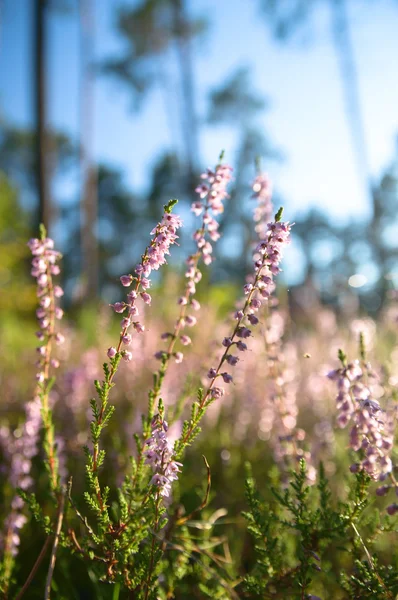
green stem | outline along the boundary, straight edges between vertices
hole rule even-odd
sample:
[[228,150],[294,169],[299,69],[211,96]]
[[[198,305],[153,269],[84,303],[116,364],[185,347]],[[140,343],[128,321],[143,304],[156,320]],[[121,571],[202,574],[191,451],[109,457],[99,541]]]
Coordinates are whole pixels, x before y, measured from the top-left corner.
[[120,582],[116,582],[116,583],[113,590],[112,600],[119,600],[119,597],[121,586]]

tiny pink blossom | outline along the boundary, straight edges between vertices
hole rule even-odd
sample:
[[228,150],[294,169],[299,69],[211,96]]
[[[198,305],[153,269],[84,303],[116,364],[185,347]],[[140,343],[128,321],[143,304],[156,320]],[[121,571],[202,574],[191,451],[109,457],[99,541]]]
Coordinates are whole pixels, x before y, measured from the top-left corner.
[[65,340],[65,338],[62,333],[57,333],[55,337],[56,343],[59,345],[63,344]]
[[141,296],[142,300],[147,304],[150,305],[151,303],[151,297],[149,293],[143,292],[142,291]]
[[191,299],[191,301],[190,303],[193,309],[197,311],[200,310],[200,303],[195,299]]
[[131,334],[125,334],[122,338],[122,342],[126,345],[130,345],[132,341],[132,337]]
[[127,305],[123,302],[117,302],[113,304],[110,304],[111,308],[112,306],[113,308],[116,313],[120,313],[124,312],[127,307]]
[[130,275],[124,275],[120,277],[120,280],[123,286],[128,287],[132,284],[133,279],[132,275],[128,274]]
[[225,383],[231,383],[233,381],[233,377],[229,374],[226,372],[225,372],[221,374],[223,379]]
[[180,340],[183,345],[187,345],[191,344],[191,338],[185,334],[180,336]]
[[54,296],[58,298],[63,296],[64,294],[64,293],[61,287],[56,285],[55,287],[54,285]]

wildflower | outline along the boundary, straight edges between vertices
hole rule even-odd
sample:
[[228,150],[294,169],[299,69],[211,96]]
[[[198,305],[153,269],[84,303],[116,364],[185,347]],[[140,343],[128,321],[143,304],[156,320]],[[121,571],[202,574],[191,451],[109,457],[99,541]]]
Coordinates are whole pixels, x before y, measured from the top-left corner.
[[[212,215],[216,215],[223,211],[223,202],[228,196],[226,189],[227,185],[231,178],[230,172],[233,170],[227,165],[218,164],[214,171],[208,170],[200,177],[204,180],[196,189],[200,199],[192,204],[191,209],[197,216],[202,215],[201,226],[194,232],[193,237],[196,244],[196,252],[186,259],[187,267],[185,274],[187,281],[183,295],[179,297],[178,304],[181,308],[173,333],[170,337],[167,349],[168,357],[172,356],[178,338],[183,345],[188,345],[192,342],[188,335],[179,335],[185,326],[193,327],[197,322],[196,318],[186,314],[186,306],[191,305],[194,310],[200,310],[200,303],[191,297],[196,293],[196,284],[202,279],[202,274],[198,267],[201,258],[205,265],[209,265],[213,260],[212,256],[213,248],[207,237],[216,242],[219,237],[218,229],[219,225]],[[166,364],[161,368],[166,369]],[[178,357],[182,359],[182,354]]]
[[398,504],[396,503],[394,503],[390,505],[386,508],[387,512],[390,516],[394,516],[398,511]]
[[[166,256],[170,254],[169,250],[171,245],[175,244],[178,238],[176,231],[182,224],[180,217],[171,213],[172,203],[165,207],[165,212],[159,224],[151,231],[152,239],[150,244],[143,255],[141,263],[136,266],[135,271],[136,277],[130,274],[124,275],[120,278],[123,286],[128,287],[135,282],[135,289],[131,290],[127,296],[127,302],[117,302],[111,305],[117,313],[128,312],[128,317],[124,317],[121,322],[122,329],[120,334],[119,345],[116,351],[119,351],[122,343],[127,345],[131,343],[131,336],[127,331],[131,324],[138,333],[143,333],[146,327],[139,321],[132,321],[132,317],[137,317],[139,313],[136,303],[139,294],[146,304],[150,305],[152,299],[150,295],[146,290],[152,285],[149,276],[152,270],[158,270],[160,266],[166,263]],[[130,352],[123,351],[122,357],[127,361],[131,360],[132,356]],[[140,288],[145,291],[139,292]]]
[[[15,492],[18,487],[26,491],[32,484],[30,473],[32,460],[38,451],[38,445],[42,420],[41,415],[41,403],[38,398],[25,404],[25,420],[20,436],[11,435],[7,428],[3,428],[0,437],[0,445],[3,455],[9,464],[9,472],[8,476],[10,484]],[[18,552],[18,547],[20,543],[20,537],[19,533],[27,521],[26,517],[20,512],[23,506],[23,501],[19,496],[15,495],[11,503],[11,510],[5,522],[5,535],[2,541],[4,556],[8,554],[15,557]]]
[[[363,469],[374,479],[378,479],[392,470],[392,463],[388,454],[391,450],[393,445],[392,436],[386,425],[386,416],[378,401],[371,398],[371,389],[365,381],[371,376],[370,365],[356,361],[345,365],[328,373],[328,378],[335,382],[337,389],[336,404],[338,412],[337,421],[338,425],[344,429],[350,422],[352,425],[349,436],[351,448],[360,455],[360,462],[352,466],[353,473]],[[380,496],[382,488],[375,492]]]
[[60,298],[64,293],[61,287],[53,284],[53,275],[60,274],[60,269],[56,263],[60,260],[61,255],[58,251],[54,250],[54,243],[52,239],[46,237],[43,229],[41,239],[33,238],[27,244],[30,249],[33,256],[31,274],[36,278],[37,286],[37,296],[39,300],[39,308],[35,311],[41,331],[36,334],[38,338],[43,344],[36,349],[41,359],[38,362],[38,371],[36,375],[36,379],[42,390],[48,380],[50,375],[50,366],[56,369],[59,363],[57,360],[51,361],[51,341],[54,337],[56,344],[61,344],[65,339],[63,335],[56,331],[55,320],[61,320],[63,316],[63,311],[60,307],[56,305],[56,298]]
[[170,495],[172,482],[177,479],[182,463],[173,460],[173,450],[167,439],[167,435],[168,427],[167,422],[163,420],[159,414],[153,417],[151,425],[152,433],[151,437],[145,442],[146,450],[144,451],[145,463],[151,466],[154,473],[150,483],[158,488],[160,496],[167,497]]
[[133,280],[133,279],[132,275],[128,274],[130,275],[124,275],[120,277],[120,280],[123,286],[128,287],[132,284]]

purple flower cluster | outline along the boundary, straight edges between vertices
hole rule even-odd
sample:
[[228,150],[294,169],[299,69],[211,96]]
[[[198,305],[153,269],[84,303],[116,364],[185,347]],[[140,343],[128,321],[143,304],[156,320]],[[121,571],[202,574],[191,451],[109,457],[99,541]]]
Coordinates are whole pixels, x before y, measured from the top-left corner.
[[383,480],[392,469],[390,454],[393,446],[393,437],[386,426],[386,417],[377,400],[372,397],[370,386],[364,380],[368,381],[375,377],[368,364],[360,365],[359,360],[345,365],[328,373],[328,378],[335,382],[338,390],[336,399],[338,412],[337,423],[343,429],[350,421],[352,425],[350,432],[350,445],[352,449],[360,454],[360,462],[351,466],[351,471],[365,470],[374,479]]
[[[40,429],[41,425],[41,400],[37,398],[25,405],[26,418],[23,427],[10,435],[9,429],[1,428],[0,433],[0,442],[3,453],[9,460],[9,467],[8,480],[14,491],[19,487],[24,490],[29,489],[33,482],[30,472],[33,457],[37,454]],[[21,513],[23,502],[19,495],[15,495],[11,504],[11,510],[5,522],[6,533],[2,541],[4,552],[13,556],[17,554],[20,541],[19,532],[27,521],[26,516]]]
[[237,322],[232,336],[224,338],[222,344],[226,349],[217,369],[211,368],[208,373],[208,377],[212,380],[209,390],[210,395],[213,399],[221,397],[224,393],[224,388],[212,386],[217,377],[221,377],[225,383],[231,383],[234,378],[227,372],[221,372],[221,367],[225,360],[230,366],[235,366],[239,360],[238,356],[231,354],[230,350],[235,346],[238,351],[243,352],[247,350],[247,345],[244,340],[248,339],[252,333],[250,327],[258,324],[259,320],[255,313],[259,310],[263,302],[268,300],[275,288],[273,277],[280,272],[279,264],[282,258],[282,252],[289,240],[291,225],[287,222],[275,221],[267,224],[267,231],[266,238],[259,243],[254,252],[254,273],[249,282],[244,285],[244,293],[247,297],[243,308],[236,311],[234,316]]
[[229,197],[226,191],[226,187],[231,178],[232,167],[219,163],[213,172],[210,168],[204,173],[200,177],[207,183],[203,183],[194,190],[200,195],[200,200],[192,204],[192,211],[198,215],[202,213],[204,209],[207,210],[201,201],[202,198],[207,198],[206,206],[210,207],[214,214],[219,214],[224,211],[223,200]]
[[145,442],[146,448],[144,452],[145,460],[145,464],[149,464],[154,472],[154,474],[151,480],[151,484],[157,487],[161,496],[166,497],[170,496],[172,482],[178,479],[179,468],[183,464],[173,460],[173,449],[167,439],[168,423],[157,414],[153,417],[151,425],[152,429],[152,436]]
[[265,239],[267,232],[267,225],[270,221],[273,213],[272,194],[272,185],[268,175],[261,173],[255,179],[252,186],[253,192],[252,197],[257,200],[257,204],[255,208],[253,217],[256,224],[255,226],[255,230],[260,240]]
[[[289,380],[286,374],[288,370],[282,346],[282,338],[284,331],[284,319],[277,309],[278,301],[275,297],[269,300],[266,322],[264,326],[264,336],[266,344],[267,358],[267,379],[266,383],[267,393],[267,404],[264,409],[260,425],[261,435],[267,434],[273,449],[275,459],[285,473],[293,466],[292,462],[305,457],[307,465],[307,478],[310,483],[314,482],[317,473],[312,463],[312,457],[310,452],[302,448],[306,435],[305,431],[296,427],[298,411],[296,393],[296,383]],[[267,239],[268,226],[273,214],[272,191],[272,184],[267,174],[259,173],[252,184],[253,196],[257,201],[253,217],[255,224],[255,229],[260,243]],[[273,282],[267,280],[264,288],[260,283],[258,296],[268,297],[274,289]],[[275,270],[274,268],[271,272],[271,279]],[[250,280],[246,286],[250,289]]]
[[194,190],[199,194],[200,199],[192,204],[191,210],[198,216],[202,214],[202,225],[193,233],[193,238],[196,244],[196,252],[188,257],[185,275],[187,282],[184,293],[178,300],[180,307],[180,313],[173,332],[166,332],[162,335],[162,339],[169,340],[167,351],[159,351],[154,355],[158,360],[169,359],[172,354],[178,364],[184,359],[182,351],[172,352],[178,338],[183,346],[191,345],[191,338],[185,334],[179,335],[185,326],[192,327],[196,325],[198,319],[192,315],[185,315],[189,306],[197,312],[200,308],[200,303],[192,297],[196,292],[196,284],[202,279],[202,274],[198,267],[201,256],[205,265],[211,264],[213,247],[206,237],[206,233],[214,243],[219,239],[220,235],[218,231],[219,223],[211,216],[210,211],[217,215],[224,210],[222,202],[228,197],[226,190],[227,185],[231,178],[230,174],[232,170],[231,166],[218,164],[214,171],[209,170],[200,177],[208,182],[204,183]]
[[[158,270],[160,266],[166,263],[166,256],[170,254],[169,249],[172,244],[175,244],[178,237],[175,233],[182,224],[180,217],[172,214],[166,210],[161,221],[151,232],[153,239],[143,255],[140,263],[135,267],[135,275],[130,274],[121,276],[120,280],[125,287],[129,287],[135,282],[135,288],[127,295],[127,302],[117,302],[112,305],[116,313],[126,313],[121,322],[122,329],[118,348],[113,347],[109,348],[107,354],[110,359],[114,358],[123,344],[127,346],[131,344],[132,339],[131,334],[127,333],[132,324],[136,332],[142,333],[145,329],[144,325],[137,319],[139,312],[136,303],[138,297],[141,297],[145,304],[151,305],[151,297],[147,290],[150,288],[151,282],[149,278],[152,270]],[[121,353],[124,360],[129,361],[132,359],[132,353],[124,349]]]
[[37,295],[40,305],[36,312],[40,329],[36,334],[42,345],[37,348],[39,359],[37,363],[38,371],[36,375],[37,382],[41,389],[49,377],[50,364],[53,368],[58,368],[59,361],[51,356],[51,348],[53,341],[60,346],[64,341],[64,336],[56,331],[55,321],[63,318],[63,311],[56,303],[59,298],[63,296],[63,291],[61,287],[53,284],[53,276],[59,275],[60,269],[57,263],[62,255],[54,249],[54,243],[52,239],[45,237],[41,239],[33,238],[27,243],[33,255],[31,274],[37,280]]

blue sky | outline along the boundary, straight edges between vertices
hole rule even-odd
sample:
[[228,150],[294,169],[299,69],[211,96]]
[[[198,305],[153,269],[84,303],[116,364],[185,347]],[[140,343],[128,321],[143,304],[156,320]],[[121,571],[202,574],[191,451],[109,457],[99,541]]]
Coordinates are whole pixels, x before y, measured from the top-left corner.
[[[285,156],[284,162],[267,165],[276,189],[287,198],[286,206],[289,216],[304,211],[310,206],[319,206],[336,219],[343,220],[367,214],[369,207],[363,184],[358,173],[349,130],[344,111],[344,101],[336,54],[332,42],[328,2],[320,1],[306,34],[285,45],[275,43],[260,17],[259,2],[236,0],[190,0],[192,14],[208,16],[211,22],[210,30],[195,57],[195,72],[199,115],[205,115],[208,89],[219,85],[239,66],[251,66],[254,87],[269,97],[271,106],[260,119],[260,125]],[[398,77],[396,71],[398,52],[398,3],[394,0],[349,0],[349,10],[371,173],[376,179],[392,159],[398,127]],[[137,189],[145,188],[150,166],[175,134],[168,126],[160,90],[152,92],[141,113],[133,113],[128,92],[115,82],[100,76],[95,85],[95,153],[97,157],[123,169],[128,184]],[[27,125],[31,123],[32,110],[31,95],[32,60],[31,56],[32,2],[28,0],[2,0],[0,33],[0,115],[14,124]],[[79,36],[76,14],[52,14],[49,24],[48,55],[50,122],[76,137],[79,125],[78,86],[79,80]],[[115,10],[121,3],[115,0],[96,0],[96,55],[98,59],[117,53],[123,45],[114,32]],[[205,128],[200,140],[204,166],[213,165],[221,148],[225,148],[227,158],[233,165],[236,140],[228,126],[215,129]]]

